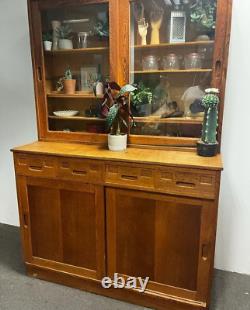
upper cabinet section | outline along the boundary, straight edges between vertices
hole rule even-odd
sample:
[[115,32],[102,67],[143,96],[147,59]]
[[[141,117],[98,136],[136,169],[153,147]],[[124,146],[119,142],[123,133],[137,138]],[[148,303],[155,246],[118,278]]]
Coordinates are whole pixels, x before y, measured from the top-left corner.
[[224,92],[226,75],[231,13],[231,0],[70,0],[29,0],[29,14],[31,33],[31,40],[39,135],[40,140],[70,141],[107,144],[105,117],[109,108],[103,104],[104,83],[108,80],[116,82],[122,86],[127,83],[135,84],[138,88],[130,97],[130,106],[135,126],[129,126],[129,144],[135,144],[169,146],[194,146],[201,135],[204,112],[200,102],[206,87],[215,87],[220,89],[221,98],[218,137],[219,141],[222,127]]
[[131,135],[178,138],[199,138],[201,134],[204,111],[201,101],[206,89],[213,85],[213,74],[217,20],[217,0],[188,0],[184,1],[178,0],[137,0],[130,3],[130,82],[136,84],[138,88],[131,100],[131,106],[135,119],[136,124],[131,131]]
[[[53,8],[42,11],[42,31],[45,41],[46,37],[52,42],[44,42],[44,65],[46,85],[46,96],[48,116],[48,131],[65,132],[105,133],[105,122],[97,117],[100,116],[101,99],[103,92],[103,86],[102,81],[110,78],[109,53],[109,7],[108,3],[95,3],[91,4]],[[96,86],[97,93],[93,93]]]

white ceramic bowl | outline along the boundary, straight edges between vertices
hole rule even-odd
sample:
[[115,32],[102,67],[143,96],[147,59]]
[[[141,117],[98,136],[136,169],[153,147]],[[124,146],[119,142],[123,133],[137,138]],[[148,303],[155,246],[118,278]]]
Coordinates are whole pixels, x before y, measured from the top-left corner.
[[56,116],[61,117],[71,117],[76,116],[79,112],[80,111],[69,110],[65,111],[67,110],[63,111],[55,111],[52,113]]

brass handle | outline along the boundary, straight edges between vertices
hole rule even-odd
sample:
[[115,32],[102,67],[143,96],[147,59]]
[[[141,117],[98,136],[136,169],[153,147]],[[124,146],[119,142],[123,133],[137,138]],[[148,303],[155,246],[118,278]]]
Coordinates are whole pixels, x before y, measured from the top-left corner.
[[195,187],[195,183],[187,182],[177,181],[176,184],[177,186],[190,188],[194,188]]
[[36,166],[30,165],[29,168],[30,170],[37,171],[42,171],[43,167],[41,166]]
[[121,177],[122,179],[135,181],[139,179],[138,178],[137,176],[125,175],[121,175]]
[[73,174],[80,175],[85,175],[88,173],[86,171],[76,170],[72,170]]

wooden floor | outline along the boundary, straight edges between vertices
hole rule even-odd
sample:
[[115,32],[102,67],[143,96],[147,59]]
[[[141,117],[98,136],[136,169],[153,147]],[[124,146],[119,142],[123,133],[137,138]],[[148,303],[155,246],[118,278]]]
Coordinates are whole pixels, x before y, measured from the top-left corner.
[[[29,310],[90,310],[142,310],[147,308],[132,305],[81,291],[27,277],[24,272],[24,267],[22,263],[21,256],[19,233],[19,229],[15,227],[0,224],[0,310],[18,310],[22,309]],[[232,273],[215,270],[215,274],[211,310],[250,310],[250,276],[246,276]]]

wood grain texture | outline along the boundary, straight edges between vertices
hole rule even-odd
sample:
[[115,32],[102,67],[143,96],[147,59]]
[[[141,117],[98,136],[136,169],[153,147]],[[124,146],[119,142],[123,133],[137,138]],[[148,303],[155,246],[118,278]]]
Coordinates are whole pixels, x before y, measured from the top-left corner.
[[208,158],[198,156],[195,151],[187,152],[176,151],[158,150],[152,149],[130,148],[123,152],[112,152],[106,149],[108,148],[94,145],[50,142],[43,142],[39,141],[23,146],[14,148],[12,151],[17,154],[22,153],[28,154],[53,155],[60,157],[65,157],[91,159],[99,159],[104,161],[140,163],[165,166],[172,166],[187,167],[199,169],[214,170],[223,170],[221,155],[218,155],[214,157]]

